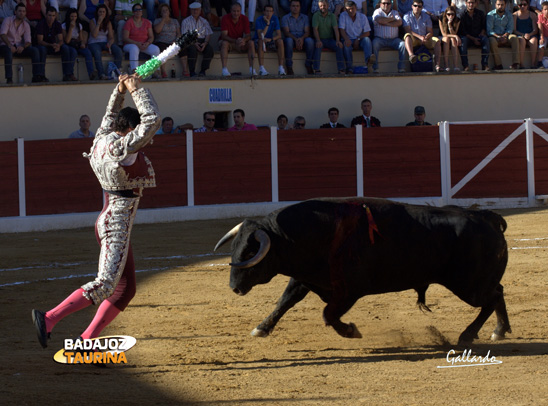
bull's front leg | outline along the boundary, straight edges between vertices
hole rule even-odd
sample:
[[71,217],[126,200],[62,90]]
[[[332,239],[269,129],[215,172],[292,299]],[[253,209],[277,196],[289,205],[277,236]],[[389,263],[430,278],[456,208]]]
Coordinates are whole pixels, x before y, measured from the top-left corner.
[[281,297],[278,301],[276,307],[273,312],[260,323],[251,333],[252,336],[261,337],[265,337],[269,335],[283,315],[297,303],[304,299],[310,290],[301,283],[292,278],[291,278],[286,288]]
[[353,305],[357,300],[347,298],[344,300],[331,300],[324,309],[323,316],[326,325],[332,326],[339,335],[346,338],[362,338],[362,336],[355,324],[351,323],[347,324],[341,321],[340,319]]

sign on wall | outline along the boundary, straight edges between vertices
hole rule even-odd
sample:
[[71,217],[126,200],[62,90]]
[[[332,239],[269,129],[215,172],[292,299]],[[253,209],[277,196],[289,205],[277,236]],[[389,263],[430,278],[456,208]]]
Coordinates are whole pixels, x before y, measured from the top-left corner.
[[209,88],[209,104],[228,104],[232,103],[232,88]]

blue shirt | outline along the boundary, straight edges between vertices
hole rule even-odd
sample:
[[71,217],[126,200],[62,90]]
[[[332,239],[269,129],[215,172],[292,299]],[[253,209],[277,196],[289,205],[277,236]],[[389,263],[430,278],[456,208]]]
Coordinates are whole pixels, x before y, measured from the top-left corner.
[[307,16],[300,14],[298,18],[294,18],[291,14],[286,14],[282,19],[281,24],[282,28],[288,28],[290,33],[296,37],[301,38],[305,33],[305,28],[309,26],[309,20]]
[[486,30],[488,36],[494,36],[494,34],[501,35],[506,33],[511,34],[514,28],[513,17],[511,13],[507,11],[501,16],[497,14],[496,10],[492,10],[487,14],[486,21]]
[[409,12],[405,15],[403,19],[403,23],[404,27],[410,27],[412,32],[422,36],[426,35],[428,32],[428,28],[432,29],[432,22],[430,16],[425,12],[421,10],[421,14],[418,19],[414,16],[413,12]]
[[339,28],[346,31],[346,33],[351,40],[359,38],[363,33],[370,32],[371,30],[367,17],[363,13],[357,12],[355,21],[354,22],[346,11],[341,13],[339,17]]
[[[277,16],[273,15],[270,21],[270,25],[269,25],[268,29],[264,35],[265,38],[273,38],[274,34],[276,30],[280,30],[280,25],[279,20]],[[256,19],[255,24],[256,32],[255,30],[254,39],[258,39],[258,33],[257,35],[258,30],[264,30],[266,27],[266,22],[263,16],[261,16]]]

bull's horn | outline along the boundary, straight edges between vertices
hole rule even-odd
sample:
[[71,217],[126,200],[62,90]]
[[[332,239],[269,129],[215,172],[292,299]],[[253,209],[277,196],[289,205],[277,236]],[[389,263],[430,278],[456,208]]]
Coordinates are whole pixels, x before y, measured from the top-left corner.
[[236,226],[221,238],[214,248],[214,252],[215,251],[224,244],[231,239],[234,238],[240,229],[243,223],[243,222]]
[[260,244],[259,250],[256,255],[252,258],[248,260],[235,264],[231,263],[230,265],[236,268],[241,268],[243,269],[252,267],[259,263],[267,254],[270,248],[271,244],[270,238],[266,232],[262,230],[257,230],[253,233],[255,238]]

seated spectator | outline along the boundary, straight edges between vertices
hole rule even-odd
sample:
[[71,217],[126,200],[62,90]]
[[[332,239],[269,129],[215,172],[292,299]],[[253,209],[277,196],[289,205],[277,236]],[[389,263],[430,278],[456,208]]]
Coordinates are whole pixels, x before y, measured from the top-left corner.
[[59,13],[60,11],[59,6],[70,9],[77,9],[78,7],[78,0],[48,0],[47,3],[52,7]]
[[280,23],[278,17],[274,15],[274,7],[268,4],[264,6],[263,12],[263,16],[258,17],[255,23],[256,33],[254,38],[257,42],[258,55],[259,61],[259,74],[264,77],[270,73],[264,68],[264,52],[271,51],[277,52],[278,58],[278,75],[282,76],[286,75],[283,65],[284,53],[284,45],[281,32]]
[[538,20],[538,27],[540,35],[539,43],[538,58],[538,67],[543,67],[542,62],[544,55],[546,49],[548,44],[548,1],[544,1],[542,4],[542,11],[540,15],[539,13]]
[[196,67],[197,57],[200,52],[203,55],[199,72],[199,76],[205,76],[206,72],[209,68],[214,54],[214,50],[210,43],[213,32],[209,23],[205,18],[201,17],[202,8],[200,2],[193,2],[190,6],[191,15],[184,20],[181,25],[181,31],[183,34],[198,29],[198,38],[196,43],[188,47],[182,51],[183,59],[182,57],[183,71],[188,70],[191,77],[196,76]]
[[4,56],[5,66],[5,73],[6,83],[13,84],[13,75],[12,62],[14,54],[18,56],[30,57],[32,62],[32,82],[42,82],[46,78],[41,76],[40,65],[40,54],[38,49],[31,45],[31,31],[30,26],[25,19],[26,11],[26,6],[22,3],[18,3],[14,10],[15,12],[14,16],[5,17],[0,28],[0,54]]
[[88,42],[88,47],[92,54],[99,77],[102,80],[107,80],[111,79],[105,74],[105,72],[102,60],[102,51],[105,50],[109,52],[109,54],[113,55],[114,63],[119,70],[121,68],[123,53],[120,47],[115,43],[113,26],[108,17],[108,10],[106,4],[100,4],[95,9],[95,15],[90,22],[90,32]]
[[396,10],[402,18],[406,14],[411,11],[412,11],[412,6],[413,0],[397,0],[394,4],[394,10]]
[[233,3],[231,7],[231,12],[222,17],[221,22],[221,35],[219,43],[221,53],[222,73],[223,76],[232,76],[227,68],[228,60],[228,54],[230,50],[235,50],[239,52],[247,52],[249,65],[249,72],[251,76],[256,75],[256,71],[253,67],[253,61],[255,53],[253,40],[251,42],[250,23],[246,16],[241,14],[241,7],[239,3]]
[[[344,0],[326,0],[327,7],[327,11],[335,15],[336,18],[338,18],[340,14],[343,10],[344,2]],[[321,11],[320,3],[316,0],[312,0],[310,13],[313,15],[317,12]]]
[[65,20],[62,26],[63,32],[63,36],[65,43],[69,48],[69,52],[71,62],[74,67],[74,63],[78,54],[82,55],[84,58],[88,75],[90,80],[94,80],[98,79],[98,72],[94,70],[93,60],[91,52],[86,45],[87,36],[84,32],[82,25],[78,18],[78,11],[74,8],[70,8],[65,15]]
[[304,50],[306,55],[305,66],[308,74],[313,74],[312,60],[314,49],[314,41],[310,36],[310,28],[308,16],[301,13],[301,4],[299,0],[292,0],[290,6],[291,12],[283,17],[281,24],[285,38],[284,45],[287,73],[289,75],[294,75],[293,67],[293,50],[302,51]]
[[255,125],[246,123],[245,120],[245,112],[241,109],[236,109],[233,113],[233,117],[235,125],[227,130],[230,131],[244,131],[257,130],[257,127]]
[[511,13],[506,10],[506,0],[497,0],[495,4],[495,10],[490,11],[487,15],[486,22],[486,28],[490,43],[490,49],[493,55],[495,62],[495,66],[494,70],[503,70],[502,61],[499,52],[499,47],[506,47],[511,46],[512,52],[512,64],[509,69],[519,69],[519,43],[517,37],[513,32],[513,17]]
[[373,116],[371,116],[372,104],[371,100],[367,99],[363,99],[361,103],[362,115],[353,118],[351,122],[351,127],[355,127],[357,125],[361,125],[365,128],[377,127],[381,127],[381,123],[380,120]]
[[130,68],[132,72],[137,68],[139,60],[139,53],[142,52],[152,56],[157,56],[160,52],[159,47],[153,44],[154,36],[151,22],[149,20],[142,17],[143,11],[141,4],[135,4],[133,7],[134,16],[125,23],[123,33],[124,46],[123,51],[129,53]]
[[78,11],[79,18],[84,28],[84,30],[89,32],[91,30],[90,23],[92,19],[96,17],[96,11],[99,6],[104,5],[107,11],[107,19],[110,20],[113,10],[115,0],[80,0]]
[[117,36],[118,46],[119,44],[122,48],[124,44],[123,39],[123,29],[125,24],[127,20],[131,18],[133,15],[132,7],[139,3],[142,7],[143,0],[115,0],[115,8],[114,27],[117,32]]
[[346,128],[344,125],[338,122],[339,116],[339,112],[338,108],[334,107],[331,107],[328,111],[329,122],[324,124],[320,126],[321,129],[328,128]]
[[336,16],[328,10],[328,0],[318,0],[319,10],[314,13],[312,20],[312,28],[315,40],[315,45],[313,67],[315,74],[321,74],[320,67],[322,49],[325,47],[335,52],[337,64],[337,69],[339,73],[344,74],[345,72],[344,58],[342,49],[343,45],[340,41],[338,25]]
[[[154,21],[154,44],[158,47],[161,52],[170,46],[181,34],[180,26],[177,20],[171,17],[171,10],[169,4],[160,4],[157,13],[158,17]],[[168,78],[163,63],[160,68],[161,76],[164,78]],[[189,77],[188,67],[183,65],[183,77]],[[183,51],[181,50],[178,54],[183,64]]]
[[457,11],[455,7],[449,6],[444,12],[439,22],[440,33],[442,37],[443,49],[445,64],[445,69],[448,73],[450,71],[449,62],[449,54],[451,51],[453,58],[453,67],[454,71],[459,71],[458,65],[459,53],[459,47],[462,45],[460,37],[458,36],[460,21],[456,15]]
[[441,47],[439,39],[433,36],[432,20],[428,14],[422,10],[423,6],[423,0],[414,0],[413,5],[413,10],[404,16],[404,28],[406,32],[404,36],[405,46],[409,56],[409,60],[412,64],[416,62],[418,58],[414,53],[414,49],[419,46],[424,45],[429,49],[434,51],[435,67],[436,72],[440,72],[440,61]]
[[373,64],[373,71],[378,74],[379,53],[380,49],[387,47],[398,50],[398,72],[402,73],[405,72],[405,43],[399,37],[399,27],[402,26],[402,19],[396,10],[392,10],[391,0],[381,0],[380,7],[373,14],[374,30],[375,36],[372,42],[372,46],[375,57],[375,61]]
[[425,121],[425,108],[422,106],[416,106],[414,110],[414,114],[415,120],[406,124],[406,126],[430,126],[433,124],[429,124],[431,123]]
[[69,135],[69,138],[92,138],[96,135],[90,130],[91,122],[89,116],[84,114],[80,117],[79,122],[79,129],[73,132]]
[[424,0],[423,7],[423,11],[429,16],[433,23],[438,24],[441,17],[443,13],[448,6],[448,0]]
[[16,3],[12,0],[0,0],[0,23],[1,25],[3,21],[6,17],[10,17],[14,16]]
[[293,125],[293,129],[298,130],[305,129],[306,123],[306,121],[304,117],[299,115],[295,117]]
[[26,3],[27,15],[27,20],[31,28],[31,32],[33,39],[33,44],[35,41],[35,36],[36,38],[35,30],[38,24],[46,15],[46,8],[47,0],[26,0],[25,5]]
[[490,48],[489,45],[489,38],[487,37],[485,29],[486,23],[485,13],[477,8],[477,0],[466,0],[466,12],[462,15],[460,27],[461,43],[460,54],[461,52],[461,60],[464,71],[469,71],[468,50],[469,46],[481,47],[481,60],[482,70],[486,71],[490,71],[488,64]]
[[277,130],[286,130],[288,125],[288,119],[286,115],[282,114],[278,116],[277,121]]
[[519,5],[519,10],[513,14],[514,24],[514,34],[517,35],[519,43],[519,61],[522,68],[524,67],[524,58],[527,47],[529,44],[531,61],[530,67],[533,69],[537,68],[538,31],[538,23],[537,16],[535,12],[530,11],[529,6],[529,0],[520,0]]
[[45,67],[46,57],[48,54],[61,55],[63,76],[63,81],[75,81],[79,80],[74,75],[74,61],[71,57],[71,52],[69,46],[64,43],[63,31],[61,24],[57,19],[57,12],[54,7],[48,6],[47,11],[46,18],[41,21],[36,28],[37,40],[37,46],[40,53],[40,65],[42,81],[48,81],[45,75]]
[[365,64],[368,65],[374,61],[374,55],[371,59],[372,51],[371,39],[369,38],[371,29],[367,17],[363,14],[357,11],[357,6],[354,1],[350,0],[345,3],[345,11],[340,14],[339,21],[339,27],[342,40],[344,46],[343,53],[346,65],[346,73],[353,73],[353,61],[352,50],[363,49]]
[[209,111],[203,113],[203,126],[195,131],[196,132],[217,132],[218,130],[214,128],[216,119],[215,120],[215,115],[213,112]]
[[[307,15],[307,17],[311,10],[311,8],[312,0],[301,0],[303,1],[299,1],[300,11],[303,15]],[[280,0],[279,3],[284,13],[282,14],[288,14],[292,12],[291,9],[291,4],[294,0]],[[279,13],[276,14],[280,15]]]

